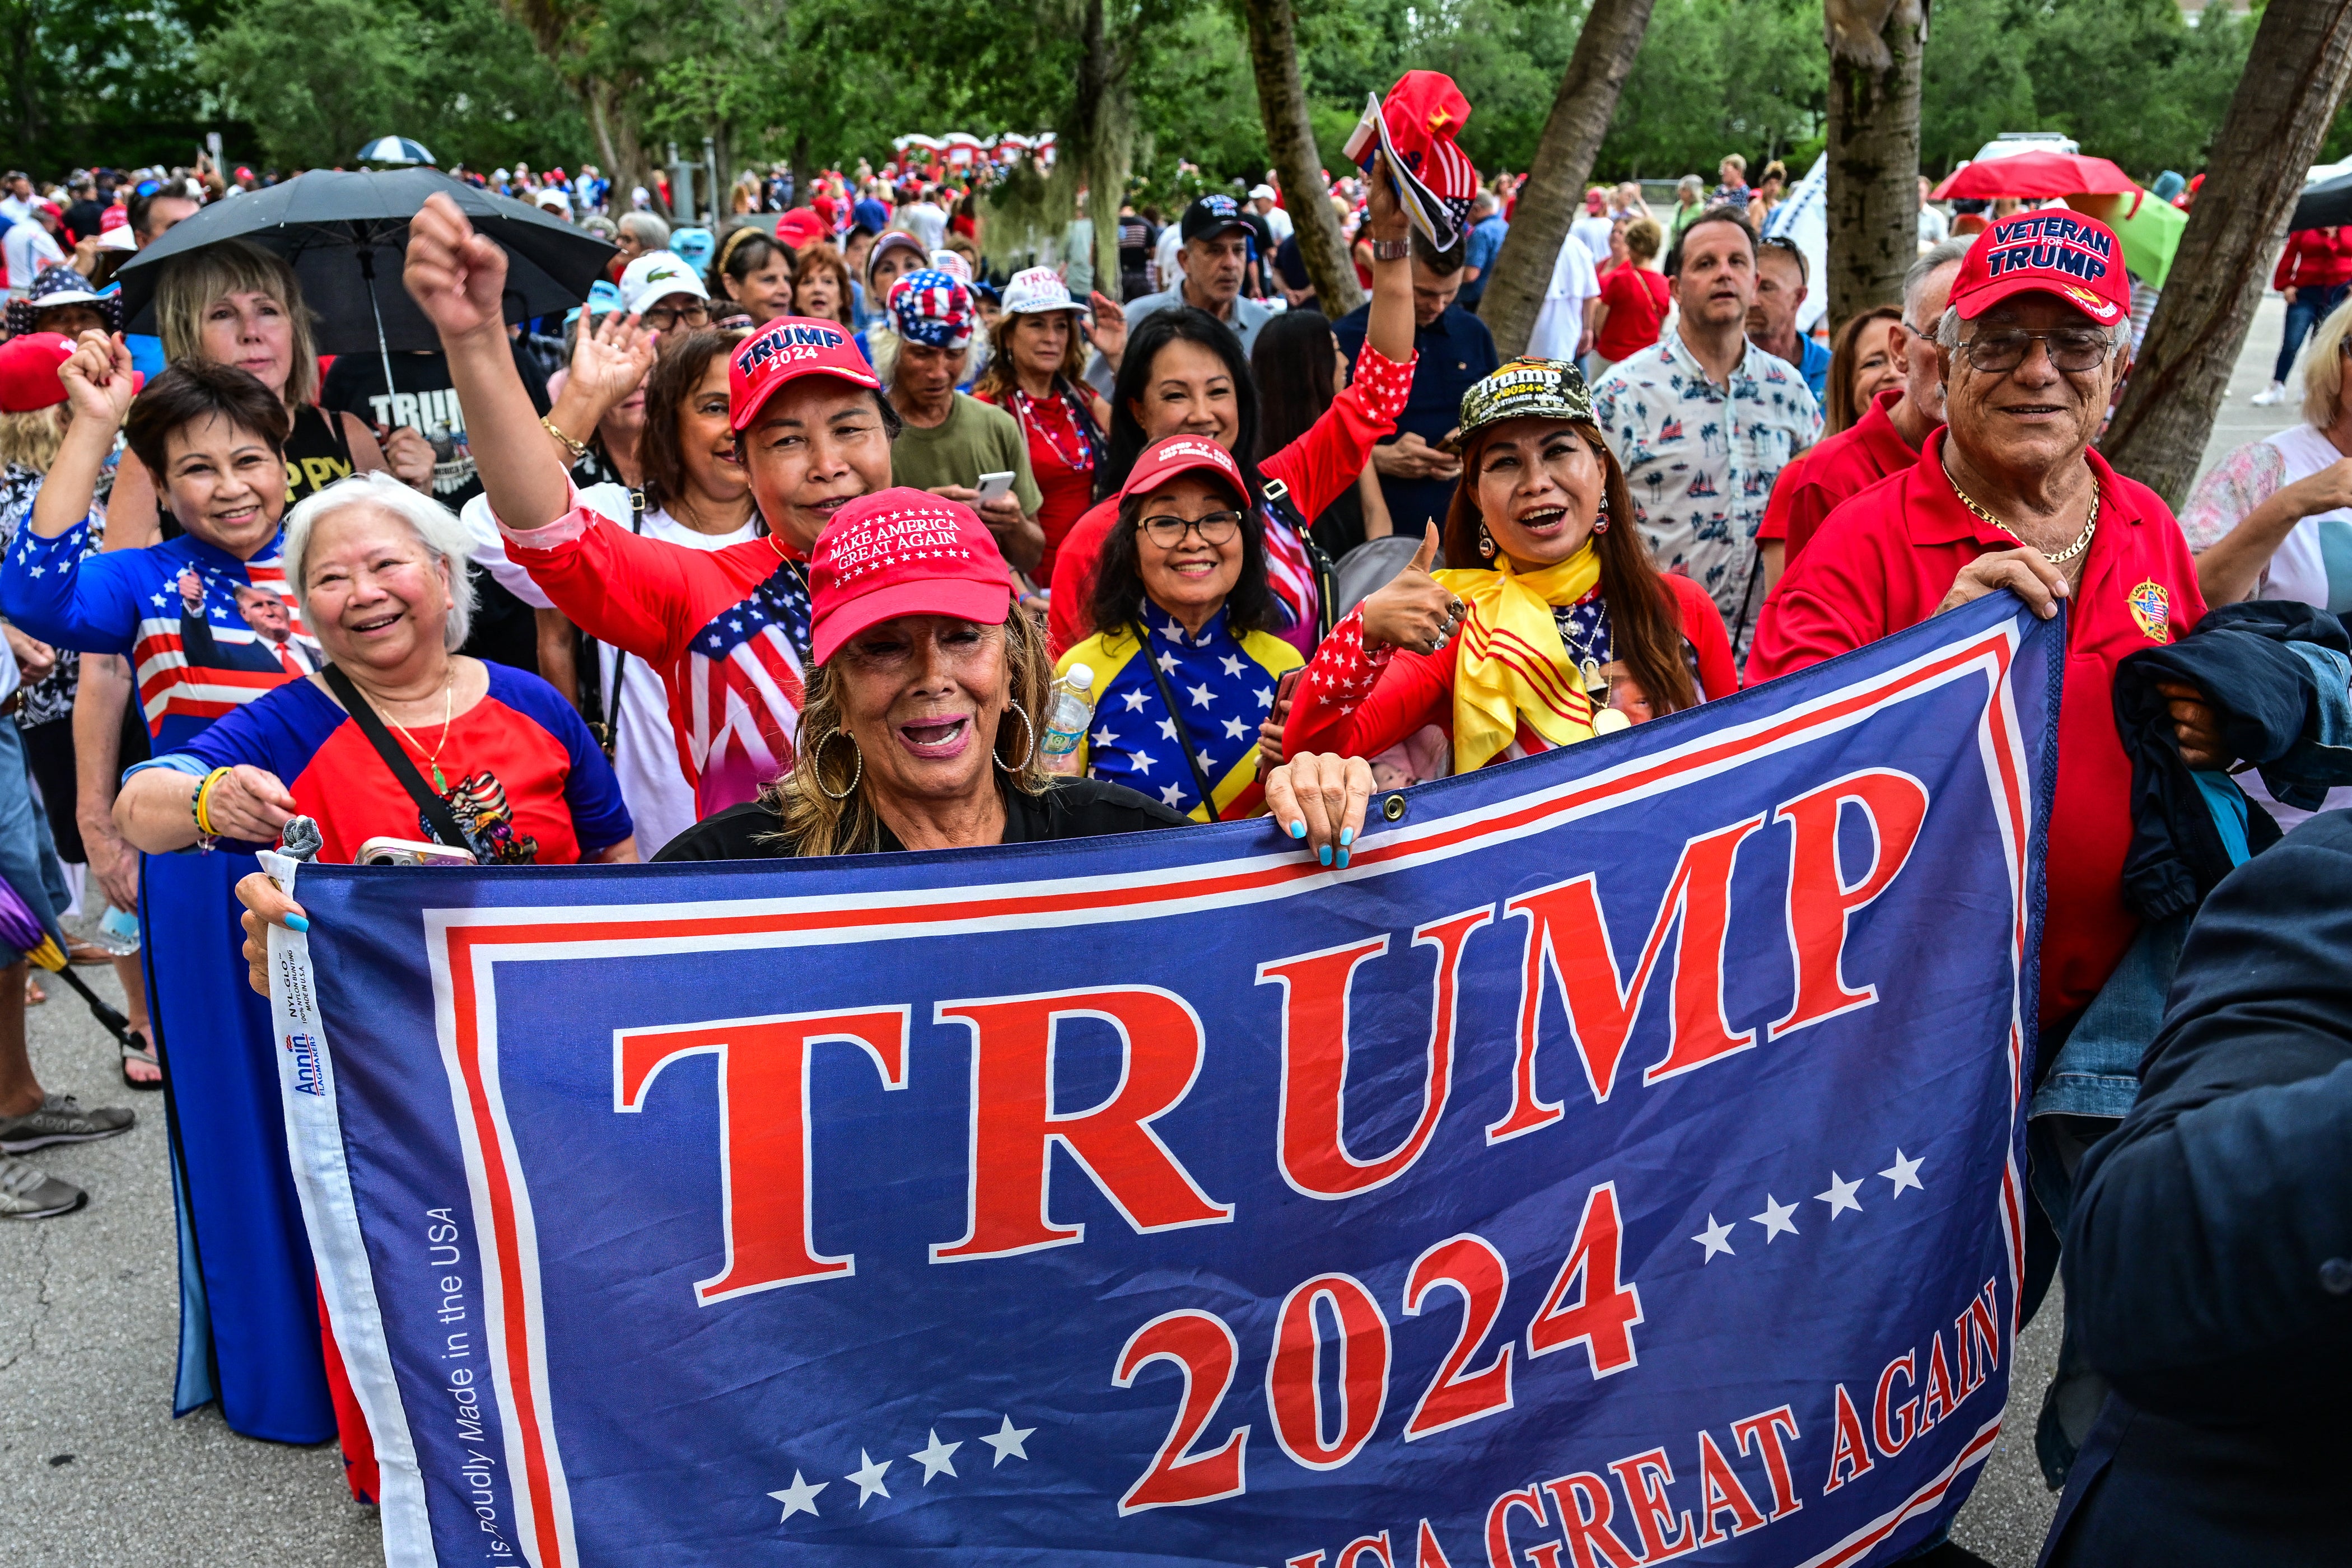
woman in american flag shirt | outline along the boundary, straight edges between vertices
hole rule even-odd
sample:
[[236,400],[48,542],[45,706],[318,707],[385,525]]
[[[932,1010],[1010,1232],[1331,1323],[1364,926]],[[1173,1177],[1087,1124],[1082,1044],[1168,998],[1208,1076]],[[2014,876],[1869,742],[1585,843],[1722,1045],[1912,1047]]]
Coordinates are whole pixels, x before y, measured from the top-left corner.
[[[435,197],[412,223],[405,284],[439,332],[507,554],[577,626],[662,673],[684,767],[701,817],[755,798],[764,784],[790,771],[809,663],[808,552],[824,526],[846,501],[891,486],[890,441],[899,423],[852,337],[835,322],[781,317],[736,347],[728,363],[728,418],[762,525],[757,537],[707,552],[634,532],[582,503],[514,370],[499,308],[507,258],[444,198]],[[595,350],[609,364],[573,361],[573,382],[586,375],[625,394],[644,374],[651,350],[620,339]]]
[[[287,583],[279,552],[289,414],[282,399],[244,369],[201,361],[173,366],[137,395],[131,358],[120,338],[91,331],[59,369],[75,416],[26,521],[0,564],[0,612],[33,637],[81,652],[129,657],[155,751],[178,750],[216,719],[318,667],[318,649]],[[310,1245],[287,1163],[268,1008],[236,984],[235,877],[250,860],[206,847],[143,858],[140,879],[151,1011],[172,1100],[169,1130],[180,1218],[182,1300],[175,1413],[217,1399],[232,1430],[280,1442],[321,1443],[337,1431],[320,1347]],[[184,532],[155,546],[83,553],[93,520],[94,487],[121,427]],[[262,613],[257,591],[280,601],[290,637],[278,640],[277,615]]]

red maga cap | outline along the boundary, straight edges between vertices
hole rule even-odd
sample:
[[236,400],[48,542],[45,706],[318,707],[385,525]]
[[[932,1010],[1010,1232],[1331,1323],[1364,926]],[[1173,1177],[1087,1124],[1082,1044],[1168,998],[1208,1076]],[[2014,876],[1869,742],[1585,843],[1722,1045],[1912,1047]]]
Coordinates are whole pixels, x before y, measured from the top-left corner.
[[0,346],[0,413],[28,413],[66,402],[68,394],[58,372],[74,351],[73,342],[62,334],[52,332],[23,333]]
[[730,360],[730,427],[739,433],[748,427],[763,405],[785,384],[806,375],[829,376],[863,388],[879,390],[881,384],[849,332],[838,323],[816,319],[782,316],[738,346]]
[[1143,449],[1118,494],[1123,499],[1147,493],[1171,478],[1191,471],[1213,472],[1240,496],[1246,489],[1237,462],[1226,449],[1209,437],[1192,435],[1168,437]]
[[810,564],[813,659],[822,666],[844,642],[882,621],[910,615],[944,616],[992,626],[1003,623],[1014,605],[1009,570],[989,530],[971,507],[908,487],[895,487],[856,499],[840,509],[817,540]]
[[1971,244],[1955,279],[1948,302],[1963,320],[1973,320],[1999,301],[2023,292],[2042,292],[2059,299],[2106,327],[2128,321],[2132,308],[2121,243],[2112,230],[2100,221],[2067,208],[2051,208],[2012,216],[1994,223]]

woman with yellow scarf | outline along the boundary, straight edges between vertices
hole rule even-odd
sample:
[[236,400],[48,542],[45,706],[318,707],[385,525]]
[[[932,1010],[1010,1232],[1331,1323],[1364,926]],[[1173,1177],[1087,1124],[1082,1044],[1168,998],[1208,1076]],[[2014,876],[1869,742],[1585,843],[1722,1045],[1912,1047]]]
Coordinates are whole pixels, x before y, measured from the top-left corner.
[[[1526,358],[1508,363],[1465,394],[1459,434],[1464,470],[1442,536],[1448,568],[1429,571],[1439,540],[1433,532],[1413,563],[1340,622],[1307,665],[1284,730],[1286,753],[1331,752],[1373,759],[1410,740],[1408,774],[1458,773],[1572,742],[1732,693],[1738,683],[1726,630],[1708,594],[1692,580],[1658,572],[1638,531],[1622,468],[1596,425],[1586,383],[1571,363]],[[1435,737],[1422,734],[1433,725],[1450,747],[1450,765],[1430,766]]]

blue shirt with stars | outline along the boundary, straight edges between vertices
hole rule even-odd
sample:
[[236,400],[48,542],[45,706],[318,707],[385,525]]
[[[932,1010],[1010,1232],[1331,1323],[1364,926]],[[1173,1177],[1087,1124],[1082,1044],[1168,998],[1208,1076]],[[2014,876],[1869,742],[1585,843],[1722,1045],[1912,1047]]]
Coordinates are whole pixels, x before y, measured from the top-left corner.
[[[1216,816],[1236,820],[1265,809],[1257,773],[1259,727],[1271,711],[1280,677],[1305,662],[1297,648],[1265,631],[1234,634],[1222,607],[1194,636],[1156,605],[1145,604],[1150,657],[1130,628],[1094,635],[1065,652],[1056,670],[1085,663],[1094,673],[1095,712],[1078,759],[1087,776],[1123,784],[1200,820],[1210,820],[1182,743],[1187,742],[1213,786]],[[1171,715],[1152,674],[1156,665],[1178,709]]]

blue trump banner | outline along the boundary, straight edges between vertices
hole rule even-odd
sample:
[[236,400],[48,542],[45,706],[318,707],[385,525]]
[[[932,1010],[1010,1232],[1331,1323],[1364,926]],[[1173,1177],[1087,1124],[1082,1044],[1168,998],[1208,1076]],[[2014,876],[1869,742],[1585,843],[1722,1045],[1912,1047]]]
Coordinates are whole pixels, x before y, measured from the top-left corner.
[[1794,678],[1627,732],[1375,801],[1349,867],[1322,868],[1266,822],[942,854],[559,870],[299,868],[309,933],[271,932],[286,1121],[328,1305],[378,1448],[391,1563],[1049,1563],[1312,1568],[1617,1568],[1675,1558],[1773,1565],[1891,1562],[1949,1519],[1999,1430],[2022,1270],[2021,1100],[2031,1063],[2042,857],[2064,634],[2001,595]]

